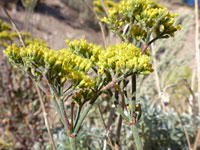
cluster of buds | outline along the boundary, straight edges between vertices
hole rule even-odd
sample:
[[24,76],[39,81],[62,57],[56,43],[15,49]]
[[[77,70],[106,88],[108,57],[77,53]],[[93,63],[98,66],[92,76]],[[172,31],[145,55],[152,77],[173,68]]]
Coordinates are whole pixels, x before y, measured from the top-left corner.
[[[11,29],[10,25],[6,23],[1,20],[0,21],[0,46],[3,46],[4,48],[9,47],[7,46],[11,43],[14,43],[17,38],[18,38],[18,34],[16,32],[12,32]],[[30,33],[22,32],[21,31],[21,35],[24,39],[26,45],[37,42],[38,43],[45,45],[46,45],[43,41],[36,39],[38,38],[33,38],[31,34]]]
[[22,56],[21,58],[20,52],[20,48],[19,48],[15,45],[13,44],[12,46],[8,46],[6,50],[3,51],[4,55],[6,55],[11,63],[14,65],[20,66],[21,63],[23,66]]
[[[14,42],[15,38],[19,37],[17,36],[19,35],[15,32],[9,32],[9,30],[4,30],[0,32],[0,39],[2,42],[3,40],[5,44],[6,43],[10,41],[10,42]],[[26,37],[27,38],[25,39],[29,41],[29,43],[33,42],[35,42],[33,41],[37,39],[27,39],[29,38],[32,36],[30,35],[32,34],[23,32],[21,33],[22,37]],[[40,40],[38,40],[36,41],[40,42]],[[27,45],[28,43],[26,43],[26,41],[25,42]]]
[[19,48],[14,45],[10,46],[5,50],[4,49],[4,54],[8,57],[11,62],[18,66],[22,68],[26,68],[34,70],[37,74],[37,75],[41,75],[45,73],[46,78],[50,81],[56,80],[59,83],[64,84],[67,79],[67,78],[72,80],[72,81],[76,87],[88,87],[90,88],[94,86],[95,82],[94,80],[87,75],[87,73],[91,66],[91,62],[86,59],[74,54],[68,49],[57,50],[57,51],[49,49],[49,48],[42,45],[35,43],[37,44],[30,44],[26,49],[22,48]]
[[0,21],[0,32],[5,31],[11,30],[11,29],[10,25],[6,23],[1,20]]
[[169,12],[166,7],[157,4],[157,2],[149,0],[122,0],[122,1],[108,11],[109,15],[108,17],[105,17],[101,20],[103,21],[111,27],[111,30],[119,35],[124,36],[123,33],[123,27],[128,24],[130,33],[129,36],[131,36],[136,40],[149,39],[151,34],[154,33],[154,35],[158,38],[167,38],[171,36],[174,36],[174,33],[181,28],[181,25],[174,25],[174,18],[178,15]]
[[1,20],[0,21],[0,46],[7,47],[8,45],[8,41],[13,41],[13,39],[15,36],[15,34],[13,33],[8,32],[12,29],[11,28],[10,25],[6,23]]
[[12,41],[13,39],[13,38],[8,31],[5,30],[5,31],[0,32],[0,40],[7,40]]
[[122,74],[129,72],[130,73],[144,74],[148,74],[151,72],[153,72],[152,66],[150,63],[150,57],[148,49],[142,56],[141,51],[142,50],[138,48],[131,44],[123,43],[121,44],[116,44],[115,46],[111,46],[101,51],[101,53],[99,56],[99,61],[97,64],[99,67],[100,68],[98,72],[100,74],[102,74],[104,70],[112,70],[112,72]]
[[102,48],[100,48],[102,47],[91,43],[89,43],[85,40],[83,39],[71,41],[68,38],[66,41],[68,45],[68,46],[73,53],[78,55],[84,58],[85,58],[89,59],[92,63],[96,63],[98,61],[98,57],[100,53]]

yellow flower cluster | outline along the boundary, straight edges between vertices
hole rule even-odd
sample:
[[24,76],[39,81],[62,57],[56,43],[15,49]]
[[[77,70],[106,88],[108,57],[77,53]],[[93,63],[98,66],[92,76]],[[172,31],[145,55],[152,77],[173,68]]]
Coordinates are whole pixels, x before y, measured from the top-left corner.
[[[1,19],[0,21],[0,46],[2,46],[6,48],[7,46],[8,48],[8,45],[11,41],[12,43],[14,42],[17,37],[18,39],[18,34],[15,32],[11,32],[11,28],[10,25],[4,22],[3,23]],[[35,43],[36,42],[41,44],[46,45],[43,41],[37,39],[32,37],[33,36],[29,33],[23,32],[21,32],[21,36],[24,38],[25,42],[25,44]]]
[[6,23],[4,23],[1,19],[0,22],[0,46],[7,47],[8,45],[6,41],[12,41],[13,39],[13,34],[12,36],[9,32],[11,29],[10,25]]
[[91,43],[89,43],[85,40],[83,39],[71,41],[68,38],[66,41],[70,50],[75,54],[76,54],[80,56],[88,59],[92,62],[94,63],[98,61],[98,56],[100,53],[102,48],[100,48],[102,47]]
[[100,20],[102,21],[109,25],[110,25],[110,30],[115,33],[120,32],[122,33],[122,27],[123,27],[125,23],[124,20],[120,19],[119,12],[120,5],[116,5],[115,7],[111,8],[108,10],[109,15],[108,19],[107,17],[104,17]]
[[6,55],[11,63],[14,64],[19,65],[17,64],[22,64],[23,66],[23,62],[22,59],[20,55],[20,48],[19,48],[15,45],[13,44],[12,46],[8,46],[7,49],[3,51],[4,55]]
[[[181,25],[174,25],[174,18],[178,15],[169,12],[166,7],[164,7],[151,0],[122,0],[117,6],[110,9],[109,10],[109,18],[105,17],[101,20],[103,21],[109,25],[110,25],[111,29],[116,32],[122,32],[120,31],[124,24],[128,24],[130,25],[130,29],[132,29],[131,33],[133,37],[134,38],[139,37],[136,35],[141,35],[140,39],[145,38],[146,38],[147,34],[143,34],[141,33],[148,32],[153,32],[155,33],[157,37],[162,35],[166,37],[173,36],[175,32],[181,28]],[[138,34],[139,31],[133,29],[136,25],[141,28],[139,33]],[[134,32],[137,31],[136,33]]]
[[14,45],[10,46],[5,50],[4,49],[4,54],[8,57],[10,61],[16,65],[24,67],[32,68],[36,72],[40,74],[47,72],[47,76],[49,80],[55,80],[60,82],[63,84],[68,79],[66,78],[71,79],[74,84],[78,87],[93,87],[95,82],[94,80],[87,75],[87,72],[90,68],[92,64],[85,58],[81,58],[81,57],[74,54],[68,49],[64,49],[55,51],[48,48],[39,44],[31,44],[24,50],[23,48],[19,48]]
[[[2,31],[0,33],[0,40],[4,41],[5,43],[9,41],[13,42],[16,37],[18,37],[18,34],[15,32],[10,32],[6,30]],[[31,35],[32,34],[23,32],[21,33],[22,37],[26,37],[25,41],[26,40],[34,42],[33,41],[37,39],[27,39],[31,37]],[[37,40],[38,42],[40,41],[38,40]],[[26,41],[25,43],[27,44]]]
[[0,40],[7,40],[12,41],[13,39],[11,35],[10,35],[8,31],[3,31],[1,32],[0,33]]
[[0,32],[4,31],[7,30],[5,31],[11,30],[11,28],[9,24],[5,23],[1,20],[0,21]]
[[121,74],[128,72],[131,73],[131,72],[141,74],[148,74],[151,72],[153,72],[152,65],[150,64],[150,60],[149,51],[146,51],[146,53],[142,55],[141,52],[141,50],[134,46],[135,45],[124,43],[120,44],[116,44],[115,46],[111,46],[104,50],[102,50],[100,55],[99,56],[99,62],[96,64],[98,65],[100,69],[98,71],[99,74],[102,74],[104,70],[111,70],[116,73],[117,72]]

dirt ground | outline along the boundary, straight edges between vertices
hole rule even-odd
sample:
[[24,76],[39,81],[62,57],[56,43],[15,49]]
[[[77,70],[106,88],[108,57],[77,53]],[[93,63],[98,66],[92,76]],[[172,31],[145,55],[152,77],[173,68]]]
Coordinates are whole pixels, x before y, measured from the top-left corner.
[[[78,13],[77,11],[73,9],[68,7],[59,1],[57,0],[56,1],[46,0],[45,2],[38,6],[32,16],[31,21],[31,30],[33,35],[37,38],[45,41],[51,48],[55,49],[59,49],[64,48],[67,46],[65,42],[66,37],[67,38],[72,39],[70,40],[84,38],[91,42],[98,44],[103,44],[101,33],[94,30],[87,26],[85,22],[78,17]],[[21,8],[20,10],[14,10],[16,9],[9,10],[9,12],[11,16],[21,31],[25,28],[24,25],[26,15],[25,11]],[[6,16],[3,12],[4,11],[0,10],[0,19],[1,19],[8,22],[8,20]]]

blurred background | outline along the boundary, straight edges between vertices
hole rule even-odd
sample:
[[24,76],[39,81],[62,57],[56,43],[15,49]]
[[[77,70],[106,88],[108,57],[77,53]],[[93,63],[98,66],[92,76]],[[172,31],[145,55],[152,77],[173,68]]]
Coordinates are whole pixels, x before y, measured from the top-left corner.
[[[171,12],[180,14],[176,19],[176,24],[182,24],[182,29],[174,35],[176,37],[165,40],[160,40],[152,45],[152,62],[155,69],[155,72],[148,76],[138,78],[137,99],[141,105],[143,113],[140,122],[140,134],[143,140],[145,150],[187,150],[197,144],[196,149],[200,149],[200,145],[199,141],[200,135],[198,131],[200,127],[200,121],[198,105],[198,92],[195,44],[195,23],[194,0],[156,0],[160,3],[167,7]],[[14,42],[19,44],[19,41],[11,26],[2,23],[10,24],[9,20],[3,11],[0,9],[0,20],[2,20],[0,28],[0,150],[46,150],[51,148],[48,138],[47,132],[42,115],[42,111],[35,87],[30,79],[27,75],[12,67],[3,55],[2,50],[9,44]],[[28,41],[30,39],[41,40],[54,50],[68,47],[65,41],[66,37],[71,40],[83,38],[90,42],[104,46],[102,35],[97,19],[93,11],[89,7],[99,9],[92,0],[86,0],[86,2],[79,0],[36,0],[28,7],[24,0],[1,0],[0,3],[6,8],[13,20],[21,31],[25,32],[23,37]],[[89,117],[85,123],[85,125],[78,137],[78,148],[82,150],[103,149],[104,139],[108,136],[103,124],[104,121],[108,121],[111,113],[112,105],[110,101],[103,100],[103,103],[97,103],[94,109],[90,111]],[[69,149],[68,139],[55,112],[47,98],[45,98],[45,104],[53,134],[55,143],[59,150],[65,150]],[[130,142],[133,138],[130,133],[126,124],[123,124],[122,128],[120,144],[122,150],[134,149],[134,143]],[[110,141],[107,148],[109,150],[113,149],[116,132],[114,127],[117,123],[117,112],[112,119],[113,123],[109,132]],[[119,43],[118,38],[107,30],[108,28],[104,25],[106,33],[106,38],[110,44]],[[101,12],[96,11],[100,17],[104,12],[100,8]],[[104,112],[102,117],[100,112]]]

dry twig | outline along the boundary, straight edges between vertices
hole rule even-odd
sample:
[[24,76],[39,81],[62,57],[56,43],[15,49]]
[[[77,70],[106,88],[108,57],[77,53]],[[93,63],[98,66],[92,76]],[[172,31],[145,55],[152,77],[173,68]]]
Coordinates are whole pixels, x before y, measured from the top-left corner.
[[196,136],[194,145],[193,150],[197,150],[198,144],[200,140],[200,128],[197,135],[198,136]]
[[[116,135],[115,150],[119,150],[120,146],[119,144],[120,142],[120,136],[121,132],[122,120],[123,119],[121,115],[120,116],[118,122],[117,130]],[[125,95],[124,92],[124,83],[123,83],[121,88],[119,90],[121,97],[121,105],[123,111],[125,106],[125,102],[124,95]]]
[[[152,43],[151,45],[152,56],[153,60],[154,72],[156,84],[158,95],[159,93],[159,98],[161,98],[161,91],[160,82],[159,76],[157,68],[157,64],[156,55],[155,51],[154,46]],[[163,112],[165,113],[165,109],[166,110],[164,102],[163,103],[162,98],[161,100],[161,104],[163,108]]]
[[178,112],[177,108],[175,108],[177,111],[178,116],[180,120],[182,127],[183,127],[186,138],[188,144],[189,150],[192,150],[191,144],[188,133],[185,127],[182,119],[179,112]]
[[110,127],[112,123],[114,113],[113,112],[113,108],[110,113],[111,113],[110,116],[110,118],[108,122],[108,124],[106,127],[105,119],[104,119],[102,114],[104,113],[102,111],[99,104],[98,106],[99,110],[101,119],[102,119],[104,127],[106,130],[106,139],[104,141],[104,146],[103,150],[106,150],[107,148],[107,138],[109,141],[109,143],[111,147],[112,150],[113,148],[112,142],[109,136],[110,128]]
[[108,10],[103,0],[100,0],[101,3],[105,12],[108,18],[109,15]]
[[45,125],[46,125],[50,140],[51,144],[52,144],[53,150],[56,150],[56,147],[52,136],[50,126],[49,125],[49,121],[48,120],[46,111],[44,103],[42,97],[41,92],[39,88],[34,81],[36,89],[37,90],[40,102],[43,112],[44,122],[45,120]]
[[195,43],[196,55],[197,71],[198,88],[198,99],[199,111],[200,113],[200,58],[199,43],[199,15],[198,8],[199,10],[198,4],[198,0],[195,0]]
[[102,22],[101,22],[100,18],[97,14],[92,8],[85,0],[80,0],[95,14],[95,15],[98,21],[98,23],[100,27],[103,39],[104,43],[104,45],[106,48],[108,44],[107,43],[105,34]]
[[7,16],[13,27],[17,33],[21,43],[25,50],[25,45],[21,35],[18,29],[16,24],[15,23],[12,19],[8,12],[7,11],[0,2],[0,6]]

